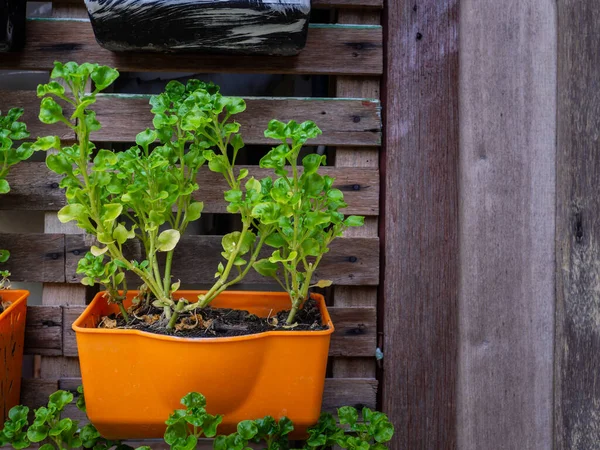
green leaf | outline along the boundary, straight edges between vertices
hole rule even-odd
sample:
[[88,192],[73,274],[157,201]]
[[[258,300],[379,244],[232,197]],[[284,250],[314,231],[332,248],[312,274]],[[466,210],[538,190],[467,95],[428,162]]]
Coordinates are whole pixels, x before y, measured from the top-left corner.
[[205,396],[200,393],[194,392],[190,392],[181,399],[181,403],[189,409],[194,408],[206,408],[206,400]]
[[42,84],[38,85],[37,90],[37,96],[42,97],[46,95],[51,94],[58,96],[64,96],[65,92],[65,87],[56,81],[52,81],[47,84]]
[[157,140],[157,134],[154,130],[146,129],[146,130],[137,134],[135,140],[138,145],[147,150],[148,146]]
[[128,239],[130,237],[130,233],[129,232],[124,225],[120,224],[118,224],[113,231],[112,237],[121,245],[125,243]]
[[238,181],[240,181],[247,177],[249,173],[248,169],[242,168],[244,169],[241,169],[237,178]]
[[228,113],[234,115],[242,112],[246,110],[246,104],[244,100],[244,99],[236,97],[230,97],[228,98],[227,99],[227,103],[226,107],[225,107]]
[[72,164],[65,155],[60,153],[58,154],[52,154],[47,156],[46,160],[46,164],[49,169],[57,174],[61,175],[65,174],[69,174],[73,172]]
[[224,193],[224,197],[225,201],[234,203],[235,202],[240,202],[242,199],[243,194],[241,190],[237,189],[231,189],[233,190],[229,190]]
[[39,137],[32,145],[33,150],[43,150],[43,151],[51,149],[58,149],[61,147],[60,140],[59,136],[48,136],[44,137]]
[[280,217],[281,209],[279,205],[273,202],[266,202],[264,203],[260,203],[254,206],[252,210],[252,216],[259,219],[262,223],[267,225],[277,223]]
[[118,155],[110,150],[101,149],[103,150],[99,150],[93,161],[94,165],[91,170],[98,171],[104,171],[109,170],[114,168],[118,161]]
[[265,244],[275,248],[278,248],[282,247],[286,245],[286,241],[278,232],[274,232],[270,234],[269,234],[265,240]]
[[9,192],[10,191],[10,187],[8,182],[4,179],[0,179],[0,194],[4,194]]
[[115,69],[105,66],[99,66],[93,70],[91,74],[91,77],[95,85],[96,91],[101,91],[105,89],[115,81],[119,77],[119,72]]
[[211,438],[217,435],[217,431],[218,425],[222,422],[223,416],[221,415],[214,415],[206,414],[203,424],[203,430],[206,437]]
[[277,120],[273,119],[268,123],[268,129],[264,133],[265,137],[274,139],[278,140],[282,140],[287,137],[285,132],[286,124]]
[[193,202],[187,207],[185,215],[187,220],[191,222],[199,219],[203,210],[204,206],[204,202]]
[[47,443],[40,446],[38,450],[55,450],[53,446],[51,444]]
[[107,222],[114,222],[121,214],[123,210],[123,206],[120,204],[112,203],[104,204],[102,216],[102,221],[106,223]]
[[304,170],[303,174],[305,177],[317,172],[319,167],[324,161],[325,157],[321,155],[315,154],[309,154],[303,158],[302,163]]
[[32,425],[27,431],[27,437],[31,442],[36,443],[42,441],[48,437],[48,433],[50,429],[47,425]]
[[63,114],[62,108],[56,101],[49,97],[47,97],[42,100],[40,110],[39,117],[40,121],[46,124],[51,124],[66,120]]
[[351,215],[353,216],[348,216],[344,221],[344,225],[351,227],[356,227],[363,226],[364,224],[364,216],[359,216]]
[[57,411],[62,411],[66,405],[72,402],[73,398],[73,394],[69,392],[63,390],[59,390],[50,395],[49,398],[48,406],[56,408]]
[[101,249],[96,246],[92,245],[90,249],[90,251],[94,256],[98,256],[102,255],[108,251],[108,247],[105,247]]
[[303,241],[301,245],[302,251],[305,256],[313,256],[317,257],[321,254],[320,247],[319,243],[314,239],[312,238],[308,238]]
[[292,421],[288,418],[284,416],[279,421],[279,432],[280,436],[284,436],[290,433],[294,430],[294,426]]
[[376,442],[380,443],[384,443],[390,441],[393,436],[394,432],[394,428],[392,424],[388,421],[386,416],[386,421],[378,423],[375,427],[375,432],[373,436]]
[[276,250],[269,259],[270,263],[282,262],[286,262],[293,261],[298,255],[296,251],[291,251],[287,257],[285,257],[280,254],[280,250]]
[[325,288],[330,286],[334,283],[333,282],[332,280],[319,280],[314,286],[318,287],[319,288]]
[[7,262],[10,257],[10,253],[8,250],[4,249],[0,249],[0,263],[4,263]]
[[257,261],[253,264],[253,268],[261,275],[267,277],[275,277],[278,269],[278,265],[269,261],[269,259],[262,259]]
[[252,177],[246,182],[245,187],[246,191],[250,191],[252,190],[257,192],[261,192],[262,190],[262,186],[260,182],[253,177]]
[[58,211],[57,216],[61,223],[66,223],[74,220],[78,222],[87,217],[86,208],[81,204],[74,203],[65,206]]
[[343,406],[345,407],[338,408],[338,416],[341,423],[347,425],[354,426],[358,419],[358,413],[356,409],[348,406]]
[[247,440],[251,440],[257,433],[258,429],[254,421],[250,420],[245,420],[238,423],[237,427],[237,431],[243,439]]
[[159,234],[157,241],[157,250],[160,251],[167,252],[173,250],[179,241],[180,239],[180,232],[174,229],[170,229],[164,231]]

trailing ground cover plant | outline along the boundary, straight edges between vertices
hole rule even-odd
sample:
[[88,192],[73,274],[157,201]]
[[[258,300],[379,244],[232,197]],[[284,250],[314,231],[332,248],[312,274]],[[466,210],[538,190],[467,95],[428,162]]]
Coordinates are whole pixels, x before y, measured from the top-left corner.
[[[273,169],[277,177],[273,180],[268,179],[262,183],[265,200],[254,207],[252,213],[262,227],[271,226],[271,232],[265,239],[266,244],[275,249],[270,257],[255,262],[253,266],[262,276],[273,277],[289,295],[292,305],[286,323],[291,325],[299,308],[307,297],[313,275],[332,241],[350,227],[362,226],[365,219],[361,216],[345,217],[339,210],[346,207],[343,194],[339,189],[333,188],[334,178],[318,174],[319,169],[325,162],[325,155],[309,154],[302,159],[302,174],[298,160],[300,152],[307,140],[318,136],[322,132],[311,120],[299,124],[294,121],[285,123],[272,119],[264,135],[281,142],[261,159],[259,167]],[[330,281],[320,279],[315,286],[324,287],[331,285]]]
[[[10,445],[15,449],[24,449],[38,444],[40,450],[65,450],[81,448],[92,448],[96,450],[106,450],[110,448],[124,449],[132,447],[123,446],[119,441],[111,441],[104,439],[91,423],[79,428],[79,422],[63,416],[65,408],[73,402],[74,398],[73,394],[66,391],[60,390],[50,395],[47,406],[43,406],[35,410],[32,423],[29,419],[29,408],[21,405],[13,407],[9,412],[8,420],[4,423],[4,427],[0,432],[0,446]],[[85,413],[85,404],[82,388],[78,388],[79,395],[76,401],[77,408]]]
[[[35,146],[30,143],[23,143],[16,147],[14,141],[19,141],[28,138],[30,135],[24,122],[19,121],[24,111],[20,108],[10,108],[6,115],[2,115],[0,110],[0,194],[7,194],[10,190],[10,186],[6,178],[11,167],[20,162],[27,160],[34,152]],[[9,271],[4,270],[0,272],[0,289],[5,289],[11,287],[8,278],[10,275]],[[4,263],[9,259],[10,255],[9,251],[4,249],[0,249],[0,263]],[[4,309],[0,305],[0,313]]]

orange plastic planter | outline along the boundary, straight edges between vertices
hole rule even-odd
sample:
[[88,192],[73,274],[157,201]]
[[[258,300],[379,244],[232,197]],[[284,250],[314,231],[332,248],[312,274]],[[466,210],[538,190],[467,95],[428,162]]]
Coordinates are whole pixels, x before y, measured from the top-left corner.
[[27,300],[29,292],[24,290],[2,290],[0,294],[1,301],[8,301],[12,303],[0,316],[0,430],[3,425],[11,408],[19,403],[22,369],[25,324]]
[[[323,331],[274,331],[238,337],[196,339],[157,335],[137,330],[96,329],[100,317],[118,311],[117,305],[108,305],[100,292],[73,325],[76,334],[88,417],[100,432],[108,439],[161,438],[165,430],[165,421],[173,410],[181,408],[180,399],[189,392],[195,391],[206,395],[209,413],[225,415],[219,433],[231,433],[240,420],[258,418],[269,415],[279,418],[287,415],[296,425],[296,436],[302,436],[306,428],[317,421],[320,413],[330,338],[334,330],[322,295],[312,295],[319,304],[324,323],[330,328]],[[213,307],[243,309],[264,317],[289,307],[289,297],[284,293],[236,291],[222,294],[212,303]],[[200,291],[179,291],[176,296],[195,301]],[[136,292],[130,290],[125,301],[128,307]]]

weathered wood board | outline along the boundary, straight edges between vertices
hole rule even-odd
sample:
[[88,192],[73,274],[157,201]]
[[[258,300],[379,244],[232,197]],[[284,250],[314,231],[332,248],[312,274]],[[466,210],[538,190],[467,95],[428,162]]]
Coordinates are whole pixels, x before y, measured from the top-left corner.
[[454,386],[457,380],[457,286],[459,274],[458,209],[458,0],[426,0],[418,2],[388,2],[384,24],[387,62],[382,93],[387,112],[384,124],[385,132],[381,171],[384,201],[382,246],[383,252],[383,320],[384,346],[383,350],[382,407],[396,427],[392,449],[456,449],[456,398]]
[[[235,118],[240,124],[245,143],[274,145],[274,141],[263,136],[270,120],[274,118],[283,121],[295,120],[299,122],[313,120],[324,133],[311,141],[309,145],[364,146],[379,146],[381,142],[381,105],[377,99],[359,98],[317,98],[255,97],[246,99],[247,110]],[[94,109],[103,128],[92,134],[92,140],[99,142],[134,142],[136,134],[152,126],[152,117],[149,95],[123,94],[100,94]],[[73,139],[75,134],[62,124],[52,125],[43,124],[38,119],[40,100],[34,91],[0,91],[3,104],[24,108],[23,120],[27,123],[32,136],[58,135],[62,139]]]
[[158,68],[181,72],[203,73],[228,72],[261,73],[379,75],[383,69],[381,27],[371,26],[317,25],[310,27],[306,48],[297,56],[284,57],[225,55],[156,54],[151,57],[143,53],[120,54],[111,52],[100,47],[95,40],[89,21],[85,19],[40,19],[27,21],[26,43],[22,52],[4,54],[0,60],[0,69],[47,70],[52,69],[54,61],[74,61],[80,63],[90,61],[118,68],[123,71],[154,71]]
[[[63,190],[59,187],[60,177],[49,170],[44,163],[32,162],[26,162],[14,167],[9,175],[8,180],[11,186],[11,192],[3,196],[0,205],[0,210],[31,210],[56,211],[66,204]],[[336,179],[334,186],[344,192],[344,199],[349,206],[341,211],[345,214],[377,215],[379,211],[378,207],[379,189],[379,175],[377,169],[367,169],[353,168],[343,169],[332,167],[323,167],[322,172]],[[210,171],[206,166],[200,170],[198,177],[199,190],[193,194],[197,200],[204,202],[204,213],[226,213],[227,204],[223,197],[223,192],[227,190],[226,182],[221,175]],[[239,169],[246,167],[250,174],[259,177],[272,176],[272,171],[254,166],[240,166]]]
[[557,3],[558,31],[558,84],[557,139],[556,285],[556,316],[554,391],[554,448],[558,450],[598,448],[600,441],[600,191],[600,156],[598,142],[600,126],[600,62],[598,25],[600,21],[600,4],[594,0],[578,1],[566,0]]
[[556,86],[555,65],[555,5],[548,0],[525,3],[514,0],[504,0],[484,8],[476,1],[461,2],[461,74],[460,223],[459,239],[461,243],[459,309],[458,449],[498,448],[499,441],[504,448],[552,449],[552,373],[554,293],[555,114]]

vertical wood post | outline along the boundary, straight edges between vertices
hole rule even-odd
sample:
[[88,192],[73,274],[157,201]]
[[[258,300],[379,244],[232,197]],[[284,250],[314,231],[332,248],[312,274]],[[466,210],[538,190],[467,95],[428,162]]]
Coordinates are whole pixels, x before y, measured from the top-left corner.
[[456,447],[456,408],[455,387],[457,372],[458,211],[458,0],[425,0],[412,2],[391,0],[386,3],[384,26],[385,58],[383,99],[384,103],[384,150],[382,154],[384,219],[381,224],[384,317],[383,322],[384,341],[383,408],[397,428],[391,449],[451,449]]
[[600,146],[600,3],[595,0],[558,0],[558,36],[557,192],[556,243],[556,328],[554,388],[555,396],[555,422],[554,449],[597,449],[600,441]]

